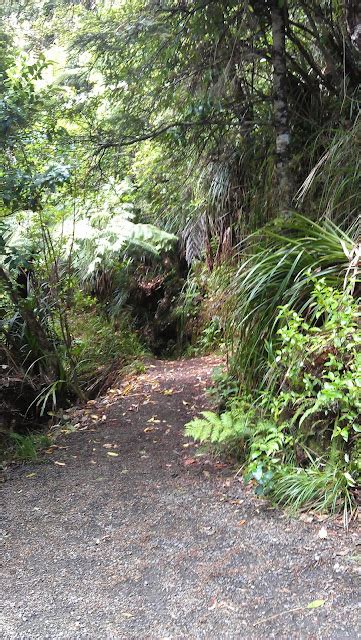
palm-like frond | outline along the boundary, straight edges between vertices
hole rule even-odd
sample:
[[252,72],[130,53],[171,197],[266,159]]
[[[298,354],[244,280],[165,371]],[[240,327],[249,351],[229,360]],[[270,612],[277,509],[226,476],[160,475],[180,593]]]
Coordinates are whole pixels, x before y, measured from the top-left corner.
[[[310,209],[319,217],[322,213],[339,224],[346,226],[352,224],[359,212],[360,202],[360,185],[361,163],[360,145],[361,133],[361,119],[360,116],[349,130],[337,129],[326,152],[317,161],[297,193],[296,200],[303,209]],[[324,143],[321,134],[315,143],[315,149],[319,157],[319,149]]]
[[296,213],[291,220],[276,222],[263,228],[248,239],[247,247],[241,247],[241,264],[229,290],[229,296],[232,301],[232,326],[237,339],[235,358],[237,369],[242,373],[242,377],[251,385],[262,378],[267,357],[276,335],[279,307],[285,305],[307,314],[310,306],[310,296],[313,286],[309,276],[324,277],[328,284],[336,288],[343,288],[348,277],[357,277],[358,265],[350,269],[349,255],[353,255],[356,242],[353,238],[330,221],[326,220],[316,223]]

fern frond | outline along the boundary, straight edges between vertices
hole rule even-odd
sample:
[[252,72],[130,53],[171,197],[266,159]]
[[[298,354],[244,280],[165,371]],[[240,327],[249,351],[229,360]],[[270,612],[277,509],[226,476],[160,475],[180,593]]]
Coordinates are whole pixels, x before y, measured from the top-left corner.
[[185,435],[192,438],[196,441],[201,442],[209,442],[213,444],[225,443],[241,437],[249,438],[252,433],[245,417],[241,419],[239,417],[235,420],[232,412],[226,412],[220,415],[210,411],[203,411],[200,418],[195,419],[185,425]]

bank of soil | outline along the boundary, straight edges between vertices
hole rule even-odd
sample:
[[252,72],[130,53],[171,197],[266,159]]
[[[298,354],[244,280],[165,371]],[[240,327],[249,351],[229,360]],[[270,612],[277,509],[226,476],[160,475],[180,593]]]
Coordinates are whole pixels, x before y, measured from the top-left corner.
[[[203,455],[182,436],[184,424],[208,403],[204,394],[215,361],[212,357],[172,362],[155,361],[148,366],[146,373],[111,388],[105,396],[72,413],[76,431],[58,439],[41,464],[23,466],[11,471],[2,493],[6,504],[3,525],[5,560],[2,576],[3,610],[0,627],[3,639],[179,639],[183,638],[226,639],[294,638],[328,639],[361,637],[357,604],[360,598],[358,563],[361,552],[356,527],[345,533],[340,523],[328,521],[301,522],[257,499],[223,463]],[[325,603],[311,610],[306,606],[317,599]]]

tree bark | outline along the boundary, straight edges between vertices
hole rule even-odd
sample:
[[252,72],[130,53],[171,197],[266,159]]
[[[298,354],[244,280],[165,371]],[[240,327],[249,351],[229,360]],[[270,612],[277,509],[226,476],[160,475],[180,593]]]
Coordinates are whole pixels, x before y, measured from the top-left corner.
[[361,53],[361,5],[359,0],[345,0],[345,4],[346,18],[347,29],[351,39],[351,41],[357,50]]
[[276,172],[278,187],[278,204],[279,214],[283,216],[289,215],[292,194],[292,190],[289,163],[290,141],[288,105],[287,94],[286,40],[286,28],[288,13],[286,0],[272,0],[272,13],[273,61],[274,114],[276,139]]

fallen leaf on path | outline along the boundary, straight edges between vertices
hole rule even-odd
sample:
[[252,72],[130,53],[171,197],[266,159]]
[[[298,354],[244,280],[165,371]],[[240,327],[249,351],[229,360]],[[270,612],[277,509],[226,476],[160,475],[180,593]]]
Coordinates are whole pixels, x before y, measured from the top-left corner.
[[147,427],[144,429],[144,433],[146,433],[154,431],[158,429],[157,427]]
[[299,516],[300,521],[307,523],[312,523],[314,519],[312,515],[305,513],[304,513]]
[[117,453],[112,451],[108,451],[107,454],[109,456],[113,457],[117,457],[120,455]]
[[237,611],[237,608],[236,608],[230,604],[223,600],[219,601],[218,601],[214,599],[213,603],[210,608],[209,606],[207,610],[211,611],[217,608],[227,609],[234,612]]
[[133,385],[132,384],[128,384],[122,391],[123,395],[127,395],[129,394],[133,387]]
[[185,466],[189,466],[196,463],[198,461],[194,458],[185,458],[184,460],[184,464]]
[[103,448],[109,449],[113,449],[118,448],[118,445],[113,443],[105,443],[104,445],[103,443]]
[[210,472],[206,470],[205,471],[204,469],[203,474],[206,478],[210,478]]
[[54,461],[54,464],[60,466],[66,466],[66,464],[64,462]]
[[320,514],[316,513],[312,515],[320,522],[322,522],[328,519],[329,519],[329,514]]
[[129,612],[123,612],[121,613],[122,617],[127,618],[127,619],[134,618],[135,616]]
[[174,389],[172,388],[168,389],[165,389],[161,392],[165,395],[172,395],[174,393]]
[[90,417],[94,420],[98,420],[99,418],[99,416],[95,414],[91,414],[91,415]]
[[190,403],[186,401],[182,400],[183,405],[188,406]]
[[151,423],[158,423],[162,422],[155,416],[153,416],[146,422]]
[[244,519],[243,519],[238,522],[238,526],[243,526],[247,521]]
[[33,473],[26,474],[27,479],[28,478],[32,478],[37,476],[37,473],[33,472]]
[[323,527],[319,530],[318,535],[318,537],[321,539],[326,539],[328,536],[327,528]]
[[317,600],[315,600],[308,603],[306,608],[311,609],[318,608],[324,606],[325,602],[325,600],[321,599]]

